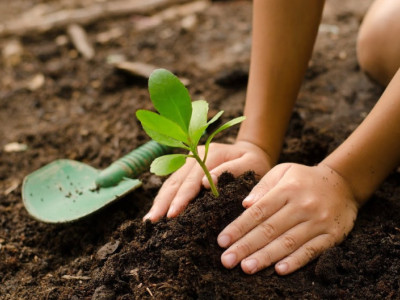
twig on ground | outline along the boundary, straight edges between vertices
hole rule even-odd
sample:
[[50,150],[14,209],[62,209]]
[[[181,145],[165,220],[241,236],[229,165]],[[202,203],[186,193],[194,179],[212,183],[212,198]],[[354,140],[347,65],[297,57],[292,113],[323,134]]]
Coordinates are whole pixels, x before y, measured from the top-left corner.
[[80,25],[76,24],[72,24],[68,26],[67,31],[72,43],[78,51],[85,59],[90,60],[95,56],[95,51],[92,45],[89,40],[85,31]]
[[184,4],[170,7],[160,12],[149,17],[142,18],[135,23],[135,29],[139,31],[150,29],[155,27],[166,21],[184,17],[190,15],[203,11],[211,5],[210,1],[206,0],[202,0]]
[[90,280],[91,278],[92,277],[86,276],[78,276],[68,275],[64,275],[60,278],[68,280]]
[[156,9],[188,1],[189,0],[119,0],[117,1],[97,2],[88,6],[74,9],[70,8],[61,9],[58,7],[54,7],[49,4],[40,4],[36,6],[29,11],[18,16],[16,18],[0,24],[0,35],[23,35],[33,31],[38,31],[45,32],[52,29],[62,28],[74,23],[82,25],[92,23],[101,19],[132,14],[147,14]]
[[150,75],[157,67],[152,65],[140,62],[121,61],[123,62],[114,63],[115,68],[122,71],[129,73],[135,76],[142,77],[147,79]]
[[[114,67],[119,70],[125,72],[134,76],[140,77],[146,79],[148,79],[153,71],[159,67],[141,62],[122,61],[118,61],[120,62],[113,63]],[[186,86],[190,85],[190,80],[187,78],[183,78],[181,77],[180,79],[182,83]]]

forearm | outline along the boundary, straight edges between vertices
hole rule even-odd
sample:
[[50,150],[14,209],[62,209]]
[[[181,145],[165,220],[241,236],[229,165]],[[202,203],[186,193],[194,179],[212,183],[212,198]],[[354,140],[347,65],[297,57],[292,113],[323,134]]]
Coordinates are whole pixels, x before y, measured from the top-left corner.
[[274,164],[277,161],[294,103],[304,75],[310,57],[321,16],[324,0],[293,0],[289,1],[273,0],[254,0],[253,9],[253,29],[251,61],[249,79],[245,109],[246,120],[242,125],[237,139],[248,141],[260,147],[270,155]]
[[348,182],[360,205],[364,203],[394,168],[399,165],[400,161],[400,71],[399,69],[378,102],[368,116],[345,142],[322,162],[332,168],[338,173]]

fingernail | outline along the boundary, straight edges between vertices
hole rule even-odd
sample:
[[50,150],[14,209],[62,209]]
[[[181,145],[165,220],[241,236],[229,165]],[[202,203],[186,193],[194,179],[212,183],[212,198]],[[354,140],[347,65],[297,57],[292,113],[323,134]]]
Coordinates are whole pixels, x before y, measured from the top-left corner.
[[229,254],[223,255],[222,260],[225,266],[229,268],[231,268],[235,265],[236,261],[236,254],[232,253],[227,253]]
[[176,213],[176,208],[173,206],[171,206],[168,211],[167,216],[169,218],[174,217]]
[[249,205],[255,198],[255,195],[252,194],[248,196],[242,201],[242,205],[245,207]]
[[289,267],[287,263],[285,262],[281,263],[280,263],[276,265],[276,269],[279,274],[284,274],[288,271]]
[[256,259],[249,259],[243,262],[245,268],[248,273],[252,274],[256,272],[257,270],[258,263]]
[[143,218],[143,221],[145,221],[149,219],[151,219],[152,215],[152,213],[151,212],[147,213]]
[[230,237],[227,235],[223,235],[219,236],[217,240],[219,245],[219,246],[224,248],[229,246],[230,242]]

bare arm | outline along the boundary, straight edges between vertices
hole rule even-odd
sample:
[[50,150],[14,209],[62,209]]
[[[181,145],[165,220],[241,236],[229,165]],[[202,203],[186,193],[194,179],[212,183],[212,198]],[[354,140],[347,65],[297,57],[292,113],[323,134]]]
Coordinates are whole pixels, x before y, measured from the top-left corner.
[[378,102],[368,116],[345,142],[322,162],[333,169],[349,182],[351,188],[359,204],[363,204],[385,178],[400,162],[400,70],[398,70]]
[[279,156],[283,140],[295,101],[310,57],[321,16],[324,0],[295,0],[287,1],[265,0],[255,0],[253,6],[253,30],[250,74],[245,109],[246,121],[242,124],[237,140],[247,141],[259,146],[267,152],[275,164]]

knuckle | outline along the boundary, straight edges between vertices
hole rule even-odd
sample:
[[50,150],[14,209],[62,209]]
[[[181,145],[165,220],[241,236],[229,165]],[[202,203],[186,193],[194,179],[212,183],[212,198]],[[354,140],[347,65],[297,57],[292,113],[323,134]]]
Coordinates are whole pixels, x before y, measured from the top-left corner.
[[252,219],[259,222],[265,219],[265,215],[264,211],[260,205],[254,204],[249,210],[249,214]]
[[294,269],[298,269],[300,268],[308,262],[304,261],[304,263],[298,255],[289,255],[287,258],[293,261]]
[[199,183],[199,179],[195,176],[191,175],[192,176],[187,176],[185,179],[185,180],[183,184],[192,186],[193,184],[197,184]]
[[305,257],[310,261],[316,258],[319,254],[321,252],[320,249],[317,248],[313,246],[306,246],[304,250],[305,254]]
[[296,178],[293,178],[287,182],[287,188],[293,190],[297,190],[301,188],[302,186],[302,184],[300,180]]
[[276,232],[275,227],[268,223],[263,223],[259,225],[260,227],[261,232],[263,236],[266,240],[268,240],[272,239],[275,235]]
[[237,253],[241,256],[246,256],[252,252],[251,249],[251,245],[247,242],[242,242],[244,243],[239,243],[236,247],[236,249]]
[[282,239],[282,243],[285,248],[291,252],[294,250],[297,244],[295,238],[289,235],[284,235]]
[[157,205],[162,202],[164,201],[161,201],[165,198],[161,197],[163,196],[159,194],[154,198],[153,202],[153,206],[156,205]]
[[[330,248],[335,246],[337,244],[338,240],[338,239],[334,237],[336,236],[330,235],[329,234],[326,240],[326,243],[327,247],[325,248]],[[321,252],[323,251],[321,248]]]
[[332,240],[341,240],[343,233],[343,232],[339,226],[334,226],[334,228],[331,228],[331,230],[330,234],[332,238]]
[[257,191],[258,193],[263,194],[269,189],[269,186],[267,180],[263,179],[265,180],[262,179],[253,189],[253,191]]
[[172,190],[176,189],[181,185],[181,181],[179,180],[178,180],[172,176],[170,177],[166,180],[164,184],[168,189],[172,189]]
[[267,250],[263,250],[261,254],[260,261],[259,259],[261,266],[259,267],[264,268],[270,266],[273,262],[270,252]]
[[331,218],[330,214],[328,210],[324,210],[319,213],[319,222],[324,223],[328,222]]
[[236,220],[229,225],[230,226],[230,230],[232,234],[234,237],[238,237],[242,236],[245,232],[245,231],[242,225],[240,225]]
[[311,198],[307,198],[303,200],[302,200],[300,204],[303,211],[311,212],[316,210],[315,209],[317,208],[317,203],[318,205],[316,198],[310,197]]

